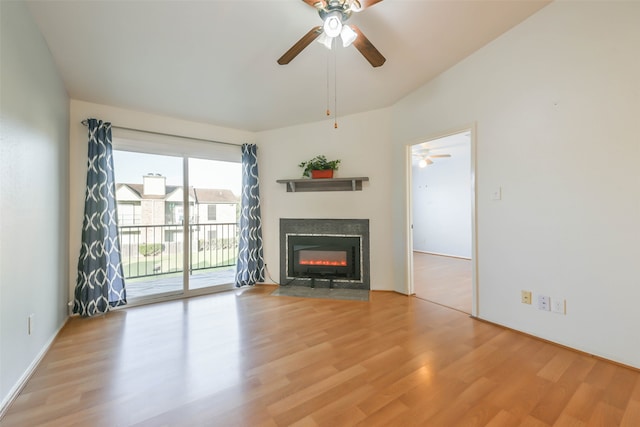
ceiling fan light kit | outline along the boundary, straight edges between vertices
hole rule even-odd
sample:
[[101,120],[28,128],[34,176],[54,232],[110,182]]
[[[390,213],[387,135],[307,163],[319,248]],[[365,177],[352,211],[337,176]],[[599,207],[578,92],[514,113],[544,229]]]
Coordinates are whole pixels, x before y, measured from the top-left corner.
[[328,36],[327,35],[327,34],[323,32],[318,38],[316,41],[324,46],[331,51],[333,42],[334,39]]
[[356,39],[357,35],[348,25],[344,25],[340,34],[343,43],[343,47],[347,47],[351,45]]
[[[346,48],[354,42],[358,35],[347,25],[343,25],[341,31],[339,35],[342,41],[342,46]],[[318,37],[317,41],[331,51],[335,37],[330,36],[325,32],[324,32]]]
[[[384,64],[386,60],[355,24],[351,26],[344,23],[351,17],[352,12],[362,10],[383,0],[302,0],[307,4],[315,8],[323,22],[322,26],[316,26],[308,32],[277,60],[278,64],[284,65],[290,62],[315,39],[329,50],[333,48],[335,39],[340,36],[343,48],[349,47],[352,43],[374,68]],[[334,128],[338,129],[337,116],[337,84],[335,58],[334,56]],[[327,68],[327,104],[326,115],[330,116],[329,102],[330,96],[329,70],[330,66],[328,61]]]
[[323,25],[313,28],[289,49],[277,62],[281,65],[287,64],[292,60],[315,39],[329,49],[333,48],[333,41],[336,37],[341,36],[343,47],[349,47],[352,43],[373,67],[380,67],[386,60],[381,54],[356,26],[351,26],[344,24],[351,16],[352,12],[358,12],[383,0],[302,0],[315,8],[323,21]]
[[343,25],[342,20],[342,13],[336,10],[335,10],[326,14],[324,18],[323,31],[327,36],[332,38],[337,37],[341,33]]

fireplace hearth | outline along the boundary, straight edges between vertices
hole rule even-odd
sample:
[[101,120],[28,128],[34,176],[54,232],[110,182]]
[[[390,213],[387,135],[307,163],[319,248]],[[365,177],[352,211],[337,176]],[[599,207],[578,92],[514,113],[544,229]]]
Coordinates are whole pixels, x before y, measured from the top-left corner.
[[280,285],[288,285],[352,289],[369,289],[369,220],[349,219],[280,219],[281,269],[280,267]]

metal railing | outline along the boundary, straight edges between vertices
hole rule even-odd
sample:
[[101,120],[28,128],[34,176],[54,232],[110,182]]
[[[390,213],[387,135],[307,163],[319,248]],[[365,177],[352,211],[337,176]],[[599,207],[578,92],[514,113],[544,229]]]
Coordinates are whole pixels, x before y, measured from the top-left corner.
[[[141,225],[137,226],[118,226],[121,249],[123,267],[125,278],[134,278],[175,273],[183,271],[184,245],[184,231],[182,225]],[[232,266],[236,264],[238,241],[238,225],[234,223],[220,223],[216,224],[190,224],[189,272],[220,267]]]

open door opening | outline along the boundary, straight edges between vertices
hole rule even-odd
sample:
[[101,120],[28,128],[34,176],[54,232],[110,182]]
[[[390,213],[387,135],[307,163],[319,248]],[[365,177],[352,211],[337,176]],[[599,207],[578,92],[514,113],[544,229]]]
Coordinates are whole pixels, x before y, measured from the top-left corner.
[[475,287],[474,214],[473,155],[471,129],[461,132],[411,145],[410,212],[411,217],[410,250],[413,283],[412,288],[416,297],[474,315]]

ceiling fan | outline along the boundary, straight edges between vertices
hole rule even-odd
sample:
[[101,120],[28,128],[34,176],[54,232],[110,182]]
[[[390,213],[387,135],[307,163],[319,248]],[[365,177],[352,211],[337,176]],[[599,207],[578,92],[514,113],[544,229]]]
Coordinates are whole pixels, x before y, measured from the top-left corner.
[[314,27],[289,49],[277,62],[281,65],[287,64],[291,61],[305,48],[312,42],[319,37],[318,41],[330,49],[339,35],[345,48],[353,44],[374,68],[384,64],[386,60],[382,55],[355,25],[346,25],[346,21],[350,18],[352,12],[358,12],[383,0],[302,0],[307,4],[317,9],[320,16],[323,21],[323,25]]
[[424,149],[420,150],[413,151],[413,156],[420,158],[418,165],[421,168],[423,168],[434,163],[433,159],[438,158],[447,158],[452,156],[449,154],[430,154],[431,149]]

